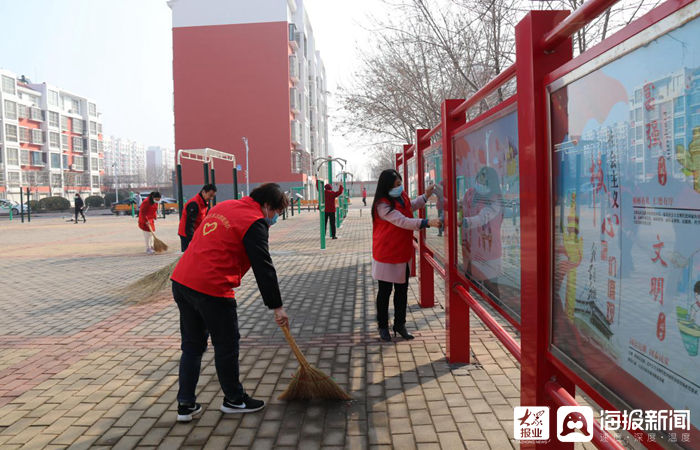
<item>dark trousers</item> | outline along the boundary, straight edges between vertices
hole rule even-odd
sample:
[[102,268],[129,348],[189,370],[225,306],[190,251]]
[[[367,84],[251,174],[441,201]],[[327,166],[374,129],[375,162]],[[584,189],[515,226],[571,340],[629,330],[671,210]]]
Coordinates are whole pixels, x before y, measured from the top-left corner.
[[400,284],[378,280],[378,291],[376,301],[378,328],[388,328],[388,312],[389,300],[393,286],[394,291],[394,326],[399,327],[405,325],[406,321],[407,295],[410,272],[407,264],[406,267],[406,282]]
[[187,249],[191,239],[187,238],[188,237],[178,236],[180,237],[181,245],[181,251],[183,252]]
[[209,331],[214,348],[216,372],[222,389],[226,398],[234,402],[243,395],[244,391],[239,379],[239,346],[240,336],[238,326],[236,302],[233,298],[219,298],[200,293],[173,281],[172,292],[180,312],[181,349],[182,353],[179,369],[179,390],[176,399],[182,403],[193,403],[196,399],[195,392],[200,373],[202,355],[206,349]]
[[77,224],[78,220],[78,216],[79,214],[81,215],[84,222],[86,221],[86,219],[82,208],[76,208],[75,211],[75,220],[74,220]]
[[326,231],[328,228],[328,224],[330,218],[330,227],[331,237],[335,237],[336,235],[336,229],[335,212],[325,212],[325,223]]
[[364,206],[367,206],[366,199],[366,197],[363,197],[362,199]]

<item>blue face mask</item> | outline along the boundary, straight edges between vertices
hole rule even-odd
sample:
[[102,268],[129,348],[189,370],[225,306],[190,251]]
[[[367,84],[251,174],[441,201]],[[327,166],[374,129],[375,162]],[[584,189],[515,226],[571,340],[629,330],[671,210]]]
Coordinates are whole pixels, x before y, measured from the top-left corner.
[[396,198],[400,197],[403,192],[403,185],[402,185],[395,187],[388,192],[389,196]]
[[264,207],[265,215],[264,220],[265,218],[266,223],[270,226],[274,225],[277,221],[279,214],[277,213],[276,212],[272,218],[268,217],[269,213],[269,209],[266,207]]
[[475,188],[475,189],[478,194],[485,195],[489,193],[489,188],[485,185],[478,183],[476,183]]
[[266,217],[265,218],[266,223],[267,221],[268,226],[270,226],[274,225],[277,221],[279,215],[280,214],[276,213],[275,214],[272,218]]

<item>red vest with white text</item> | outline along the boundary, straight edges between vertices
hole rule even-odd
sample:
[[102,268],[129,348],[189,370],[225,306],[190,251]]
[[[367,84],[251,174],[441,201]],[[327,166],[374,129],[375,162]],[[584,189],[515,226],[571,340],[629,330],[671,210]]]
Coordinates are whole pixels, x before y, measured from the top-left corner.
[[230,200],[222,202],[211,209],[195,232],[192,240],[174,270],[171,279],[198,292],[217,297],[235,298],[233,288],[240,286],[242,278],[251,267],[242,239],[253,223],[264,217],[261,206],[249,196],[239,200]]
[[[411,260],[414,254],[413,239],[413,230],[409,230],[400,228],[381,218],[377,215],[373,223],[373,250],[372,252],[374,260],[384,263],[405,263]],[[394,208],[408,218],[413,218],[410,199],[404,190],[401,197],[404,203],[403,207],[397,200]],[[381,203],[389,204],[388,200],[382,198]]]

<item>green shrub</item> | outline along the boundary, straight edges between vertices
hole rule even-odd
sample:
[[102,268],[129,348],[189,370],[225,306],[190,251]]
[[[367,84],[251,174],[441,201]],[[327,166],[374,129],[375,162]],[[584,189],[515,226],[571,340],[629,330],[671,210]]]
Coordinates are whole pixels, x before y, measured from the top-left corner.
[[55,196],[53,197],[47,197],[39,200],[39,209],[43,210],[52,211],[62,211],[67,210],[71,208],[70,202],[66,199],[62,197]]
[[28,202],[30,211],[33,212],[40,211],[41,209],[40,202],[35,200],[31,200]]
[[93,207],[99,207],[103,206],[104,202],[104,198],[100,196],[90,196],[85,199],[85,202],[86,206]]

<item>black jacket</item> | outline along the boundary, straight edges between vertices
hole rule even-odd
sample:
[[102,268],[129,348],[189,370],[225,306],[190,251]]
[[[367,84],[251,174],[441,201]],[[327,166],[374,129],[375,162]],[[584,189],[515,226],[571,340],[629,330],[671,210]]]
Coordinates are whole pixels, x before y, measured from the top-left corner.
[[83,200],[79,197],[76,197],[75,200],[75,208],[76,210],[80,210],[83,208],[84,204]]
[[269,235],[269,227],[264,219],[260,219],[251,225],[243,238],[243,243],[259,288],[261,295],[266,306],[270,309],[274,309],[282,306],[281,296],[276,272],[269,251],[268,241]]

